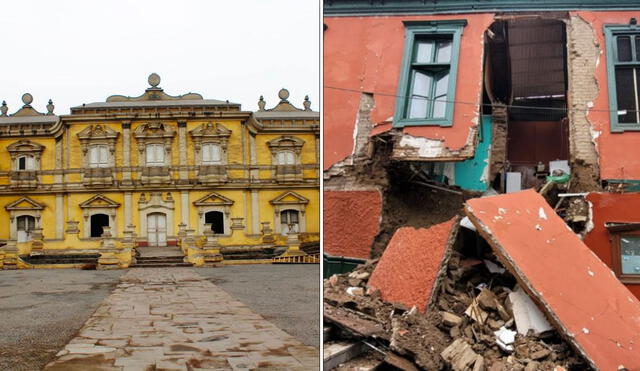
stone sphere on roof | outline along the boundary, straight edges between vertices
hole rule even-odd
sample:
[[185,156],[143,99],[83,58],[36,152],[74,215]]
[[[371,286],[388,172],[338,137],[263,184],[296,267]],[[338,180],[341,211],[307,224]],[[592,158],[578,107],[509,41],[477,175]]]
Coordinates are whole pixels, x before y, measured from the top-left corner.
[[149,75],[148,79],[148,83],[154,88],[158,86],[161,80],[159,75],[157,73],[153,73]]
[[32,103],[33,99],[32,95],[28,93],[26,93],[22,95],[22,101],[25,105],[29,105]]
[[287,89],[283,88],[279,91],[279,93],[278,95],[281,100],[287,100],[289,97],[289,91]]

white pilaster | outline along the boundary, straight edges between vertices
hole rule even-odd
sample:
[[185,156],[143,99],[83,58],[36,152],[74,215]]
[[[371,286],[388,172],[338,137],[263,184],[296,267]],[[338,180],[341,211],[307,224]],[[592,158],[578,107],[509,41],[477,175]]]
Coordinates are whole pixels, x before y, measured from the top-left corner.
[[56,217],[55,219],[56,227],[56,232],[55,239],[64,239],[64,197],[63,193],[56,193],[56,200],[55,213]]
[[133,208],[132,199],[132,193],[130,192],[125,192],[124,195],[124,228],[127,228],[128,225],[132,224],[132,206]]
[[251,224],[251,234],[261,234],[260,227],[260,219],[259,198],[259,194],[257,190],[251,190],[251,213],[252,217]]
[[181,223],[185,224],[187,229],[189,229],[189,209],[190,211],[189,202],[189,195],[188,191],[182,191],[181,194]]

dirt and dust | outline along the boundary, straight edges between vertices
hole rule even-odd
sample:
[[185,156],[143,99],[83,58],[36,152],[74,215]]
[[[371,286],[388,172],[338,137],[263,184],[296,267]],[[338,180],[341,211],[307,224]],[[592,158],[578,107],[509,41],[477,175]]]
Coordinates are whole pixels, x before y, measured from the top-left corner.
[[[500,344],[494,332],[502,328],[516,330],[509,294],[516,287],[516,279],[507,271],[503,271],[493,256],[489,246],[472,231],[462,229],[446,264],[446,275],[442,278],[426,313],[421,315],[416,309],[381,301],[379,292],[368,287],[367,282],[378,261],[371,260],[350,273],[332,276],[324,282],[324,305],[348,311],[351,320],[358,316],[364,320],[378,324],[383,330],[364,337],[379,348],[402,356],[424,369],[433,370],[449,369],[458,370],[472,369],[477,363],[478,369],[495,370],[554,370],[558,365],[568,370],[589,370],[588,365],[562,338],[554,329],[539,334],[529,331],[526,336],[518,333],[511,345]],[[362,335],[343,329],[340,337],[362,339]],[[498,269],[491,272],[485,260],[491,261]]]
[[394,166],[388,166],[389,185],[384,192],[382,220],[380,226],[380,231],[374,241],[371,251],[371,259],[380,257],[395,232],[398,228],[408,226],[418,228],[426,228],[446,221],[457,215],[463,215],[463,203],[468,199],[479,196],[479,193],[458,190],[461,194],[454,193],[427,187],[411,181],[413,175],[407,163],[393,163]]

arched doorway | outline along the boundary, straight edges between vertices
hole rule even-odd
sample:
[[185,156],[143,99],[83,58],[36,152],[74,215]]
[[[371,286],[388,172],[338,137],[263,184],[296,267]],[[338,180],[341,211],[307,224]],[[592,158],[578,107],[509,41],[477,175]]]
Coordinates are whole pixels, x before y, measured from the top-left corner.
[[17,242],[26,242],[31,240],[31,233],[34,228],[35,230],[35,217],[27,215],[17,216]]
[[211,228],[215,234],[224,234],[224,213],[219,211],[212,211],[205,213],[204,218],[205,220],[205,224],[211,224]]
[[299,223],[299,211],[295,210],[285,210],[281,212],[281,231],[282,235],[287,235],[290,231],[296,233],[300,232]]
[[98,213],[98,214],[91,215],[90,220],[90,237],[101,237],[103,233],[103,227],[109,226],[109,216],[105,214]]
[[166,246],[167,229],[166,222],[166,214],[157,212],[155,213],[151,213],[147,215],[147,234],[148,246],[155,246],[157,247]]

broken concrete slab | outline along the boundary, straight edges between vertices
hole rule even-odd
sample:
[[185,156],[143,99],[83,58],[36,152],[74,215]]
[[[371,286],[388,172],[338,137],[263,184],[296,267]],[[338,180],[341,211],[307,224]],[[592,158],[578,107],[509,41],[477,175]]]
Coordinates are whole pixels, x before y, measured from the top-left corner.
[[458,216],[448,221],[431,227],[427,229],[416,229],[412,227],[403,227],[396,231],[379,261],[368,282],[369,286],[380,291],[381,296],[384,301],[404,304],[410,308],[414,306],[421,312],[425,311],[442,276],[445,271],[447,252],[455,240],[458,229]]
[[482,236],[489,242],[499,260],[517,279],[520,284],[539,306],[551,322],[572,345],[595,369],[614,370],[622,365],[628,369],[640,369],[640,345],[636,344],[640,330],[640,303],[615,276],[612,272],[563,222],[541,196],[532,190],[485,198],[468,200],[465,211]]

